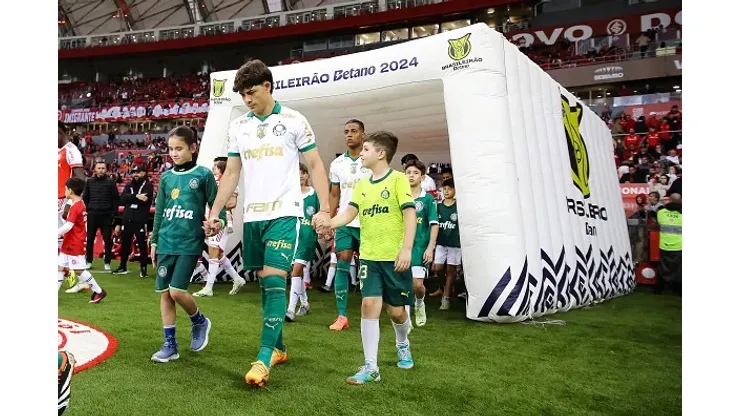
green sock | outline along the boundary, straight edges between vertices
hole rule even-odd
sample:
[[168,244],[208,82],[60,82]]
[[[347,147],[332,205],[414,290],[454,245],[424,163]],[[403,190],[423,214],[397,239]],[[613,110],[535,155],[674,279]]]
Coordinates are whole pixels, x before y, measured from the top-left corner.
[[263,289],[263,326],[261,336],[260,350],[257,357],[257,361],[261,361],[269,368],[273,351],[276,346],[283,347],[282,342],[282,328],[285,315],[286,306],[286,299],[285,295],[286,287],[286,279],[279,276],[269,276],[262,278]]
[[350,263],[345,261],[339,260],[336,267],[335,288],[335,294],[338,313],[341,316],[347,316],[347,311],[349,280],[349,273]]

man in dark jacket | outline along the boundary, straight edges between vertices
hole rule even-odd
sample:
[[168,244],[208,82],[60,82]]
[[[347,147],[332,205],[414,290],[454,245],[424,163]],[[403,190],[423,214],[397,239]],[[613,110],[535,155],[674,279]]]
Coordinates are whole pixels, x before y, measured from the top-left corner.
[[112,274],[128,274],[127,264],[132,244],[132,239],[135,235],[140,254],[140,277],[147,277],[148,252],[147,247],[147,223],[152,202],[154,197],[153,186],[149,180],[145,168],[141,165],[136,165],[132,167],[133,179],[126,184],[122,192],[120,201],[124,208],[122,219],[120,265]]
[[103,160],[96,160],[93,176],[87,180],[83,194],[83,198],[87,211],[88,222],[87,227],[87,242],[86,259],[89,269],[93,260],[95,237],[98,229],[100,229],[104,242],[105,248],[104,261],[106,270],[111,270],[110,265],[112,253],[112,223],[119,204],[119,196],[116,184],[106,173],[108,168]]

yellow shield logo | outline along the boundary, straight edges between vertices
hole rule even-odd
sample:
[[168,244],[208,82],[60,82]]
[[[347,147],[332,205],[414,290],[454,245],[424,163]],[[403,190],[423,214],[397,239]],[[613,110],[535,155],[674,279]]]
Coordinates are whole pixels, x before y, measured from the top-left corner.
[[575,106],[571,106],[567,98],[561,94],[561,101],[563,112],[563,120],[567,142],[573,182],[574,186],[583,194],[584,198],[590,198],[589,178],[590,172],[590,167],[587,150],[582,136],[580,132],[580,126],[583,114],[583,107],[579,102]]
[[221,97],[225,91],[225,87],[226,79],[220,80],[214,79],[213,82],[213,96],[216,97]]
[[469,33],[457,39],[448,39],[448,56],[452,59],[458,61],[463,59],[469,55],[472,49],[472,46],[469,39],[470,39],[471,33]]
[[171,192],[171,198],[173,199],[177,199],[179,196],[180,192],[178,188],[173,188]]

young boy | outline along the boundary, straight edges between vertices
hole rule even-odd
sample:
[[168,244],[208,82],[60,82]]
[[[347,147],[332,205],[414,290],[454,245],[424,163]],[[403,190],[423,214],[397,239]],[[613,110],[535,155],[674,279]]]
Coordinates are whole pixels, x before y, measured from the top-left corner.
[[64,282],[64,269],[68,268],[78,274],[81,280],[85,282],[92,288],[93,292],[89,303],[98,303],[108,295],[98,284],[90,272],[86,270],[85,243],[87,235],[86,227],[87,219],[86,207],[81,197],[85,187],[85,180],[78,178],[71,178],[66,181],[65,188],[65,197],[71,201],[71,207],[64,223],[58,230],[58,238],[63,236],[62,245],[59,252],[58,269],[58,291]]
[[446,278],[443,298],[441,303],[440,310],[449,310],[450,306],[450,299],[452,295],[457,275],[457,268],[461,263],[461,253],[457,211],[455,196],[454,179],[448,179],[442,182],[442,189],[444,200],[438,205],[439,225],[440,230],[437,239],[437,244],[434,259],[434,271],[438,273],[442,271],[444,265],[446,264]]
[[299,163],[301,190],[303,197],[304,218],[300,219],[300,228],[298,242],[294,257],[293,268],[291,274],[291,286],[290,299],[285,318],[287,322],[293,322],[296,316],[295,309],[300,297],[301,305],[297,315],[302,316],[306,315],[310,310],[306,288],[303,281],[304,273],[304,269],[308,269],[315,256],[316,247],[318,239],[317,233],[312,226],[312,219],[314,214],[320,210],[320,204],[316,192],[309,184],[309,174],[308,169],[303,163]]
[[427,267],[433,261],[435,247],[439,229],[437,209],[437,204],[433,196],[425,192],[421,187],[424,182],[426,167],[420,160],[409,160],[405,166],[405,172],[410,184],[412,197],[414,198],[416,211],[416,231],[413,248],[411,266],[415,296],[415,320],[418,327],[426,324],[426,314],[424,301],[425,293],[424,279],[428,276]]
[[[356,186],[350,204],[330,221],[330,228],[336,229],[350,223],[359,213],[361,239],[360,245],[360,287],[362,298],[361,334],[365,359],[364,364],[355,375],[347,378],[346,383],[356,385],[380,381],[377,357],[380,334],[379,319],[384,301],[396,334],[396,343],[398,358],[397,366],[407,370],[414,366],[409,346],[408,335],[410,320],[405,308],[412,303],[413,284],[410,269],[412,248],[416,227],[416,218],[413,200],[408,179],[402,173],[392,170],[389,165],[398,147],[398,138],[391,133],[382,131],[366,136],[361,154],[363,166],[373,171],[371,176],[360,180]],[[317,221],[317,227],[323,231],[324,224]]]

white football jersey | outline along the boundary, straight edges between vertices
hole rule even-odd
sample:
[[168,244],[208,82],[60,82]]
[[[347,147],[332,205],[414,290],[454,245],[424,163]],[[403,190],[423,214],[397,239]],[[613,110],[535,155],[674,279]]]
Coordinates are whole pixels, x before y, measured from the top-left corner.
[[[340,211],[346,208],[352,200],[353,191],[360,179],[371,176],[372,172],[368,169],[362,166],[362,162],[360,158],[352,159],[347,152],[337,158],[330,164],[330,180],[332,185],[340,186],[340,196],[339,209]],[[360,228],[359,216],[346,226]]]
[[266,117],[259,117],[250,112],[233,120],[229,128],[228,139],[228,156],[239,156],[241,160],[244,188],[240,190],[244,199],[243,218],[244,223],[287,217],[303,218],[303,198],[301,190],[299,172],[299,153],[308,151],[316,147],[314,134],[306,118],[297,111],[281,106],[277,101],[271,114]]
[[429,175],[425,175],[423,181],[422,179],[421,187],[424,192],[435,191],[436,191],[436,184],[433,178],[432,179]]

